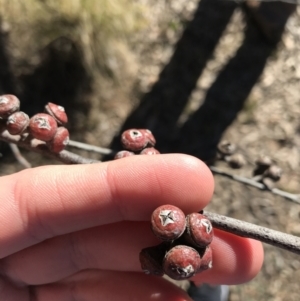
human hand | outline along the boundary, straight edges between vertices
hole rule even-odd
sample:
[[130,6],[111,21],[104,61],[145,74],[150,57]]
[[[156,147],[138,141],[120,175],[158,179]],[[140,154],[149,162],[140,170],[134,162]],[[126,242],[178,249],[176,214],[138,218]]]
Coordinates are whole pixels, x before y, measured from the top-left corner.
[[[213,178],[207,167],[198,159],[186,155],[170,154],[153,156],[138,156],[97,164],[66,166],[48,166],[25,170],[19,173],[0,178],[1,195],[0,262],[0,300],[11,301],[23,301],[116,300],[191,300],[184,292],[164,279],[142,274],[139,261],[139,253],[141,249],[159,243],[150,230],[150,217],[153,210],[163,204],[172,204],[181,208],[185,213],[196,212],[204,208],[210,200],[213,192]],[[261,268],[263,257],[262,243],[216,230],[212,244],[213,252],[213,268],[194,277],[195,283],[234,284],[245,282],[253,278]]]

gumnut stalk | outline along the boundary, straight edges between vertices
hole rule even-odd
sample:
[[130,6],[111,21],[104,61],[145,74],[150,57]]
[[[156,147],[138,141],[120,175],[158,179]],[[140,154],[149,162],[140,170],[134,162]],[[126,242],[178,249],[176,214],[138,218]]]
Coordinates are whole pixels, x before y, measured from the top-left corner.
[[155,142],[155,140],[153,136],[150,131],[143,129],[131,129],[124,131],[121,136],[121,142],[123,147],[127,150],[135,152],[140,151],[146,147],[149,146],[154,146]]
[[56,121],[59,125],[66,125],[68,121],[68,118],[66,113],[64,107],[58,105],[50,102],[45,106],[45,112],[52,116]]
[[162,205],[154,210],[151,217],[151,224],[153,233],[160,239],[164,241],[172,241],[180,237],[184,233],[186,226],[186,222],[185,215],[182,210],[175,206],[171,205]]
[[130,151],[124,150],[117,152],[115,156],[114,155],[114,159],[119,159],[135,155],[135,153]]
[[13,95],[7,94],[8,95],[4,95],[0,96],[0,118],[5,119],[6,119],[13,113],[19,110],[20,106],[20,102],[18,98],[17,97]]
[[30,120],[29,127],[29,131],[32,136],[37,139],[44,141],[50,141],[54,136],[56,132],[57,128],[57,123],[55,119],[51,116],[47,114],[43,113],[41,113],[34,115]]
[[69,142],[69,131],[64,127],[58,127],[54,136],[51,140],[46,143],[50,151],[57,153],[61,152],[68,144]]
[[203,215],[199,213],[192,213],[186,216],[186,230],[184,234],[184,239],[190,244],[197,247],[203,247],[201,248],[208,246],[212,241],[214,233],[213,232],[213,227],[210,221]]
[[163,269],[166,274],[173,279],[180,280],[187,279],[194,276],[200,269],[201,265],[201,259],[199,254],[196,249],[185,245],[177,245],[169,250],[165,256],[163,262]]
[[162,243],[159,245],[145,248],[140,252],[139,257],[141,267],[144,273],[150,275],[163,276],[164,272],[162,266],[164,257],[168,250],[168,245],[164,243]]
[[6,128],[11,135],[20,135],[26,131],[29,124],[29,116],[25,113],[21,111],[13,113],[9,116],[6,122]]

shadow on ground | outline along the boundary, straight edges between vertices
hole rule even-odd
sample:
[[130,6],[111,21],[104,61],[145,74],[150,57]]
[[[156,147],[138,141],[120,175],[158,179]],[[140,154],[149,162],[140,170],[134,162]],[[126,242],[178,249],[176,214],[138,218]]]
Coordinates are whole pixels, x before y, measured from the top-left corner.
[[[125,121],[120,132],[129,128],[149,128],[158,140],[157,147],[162,153],[173,152],[189,153],[206,161],[214,159],[216,147],[226,129],[235,119],[238,113],[242,108],[250,92],[262,73],[268,58],[273,52],[281,38],[287,19],[294,10],[296,5],[284,3],[276,3],[274,8],[274,3],[262,3],[258,14],[243,4],[246,22],[245,35],[243,43],[233,58],[226,65],[207,92],[203,105],[182,125],[178,127],[178,120],[188,102],[190,96],[196,85],[222,34],[238,4],[230,1],[203,0],[199,4],[193,19],[187,26],[176,46],[175,51],[171,59],[161,72],[159,79],[154,85],[151,91],[142,98],[140,104]],[[265,29],[256,17],[265,14],[267,19],[274,18]],[[120,149],[120,137],[115,137],[110,146],[114,149]],[[274,14],[280,12],[280,19]]]

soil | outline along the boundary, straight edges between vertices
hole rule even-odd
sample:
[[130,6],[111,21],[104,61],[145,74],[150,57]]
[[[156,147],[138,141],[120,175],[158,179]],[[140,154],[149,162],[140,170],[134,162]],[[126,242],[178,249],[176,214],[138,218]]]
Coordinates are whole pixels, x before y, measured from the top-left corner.
[[[294,193],[300,193],[300,123],[299,119],[300,109],[300,9],[282,2],[275,10],[273,4],[265,3],[260,10],[231,1],[203,0],[199,2],[192,0],[161,1],[139,0],[149,6],[148,27],[130,38],[127,58],[119,63],[125,66],[116,72],[117,76],[113,80],[103,77],[92,76],[85,68],[80,48],[76,42],[62,37],[50,44],[42,53],[42,57],[37,65],[28,70],[17,64],[9,64],[6,42],[10,38],[3,34],[0,47],[0,59],[8,72],[0,73],[0,92],[18,94],[22,102],[23,110],[31,114],[41,110],[45,103],[54,99],[58,104],[63,105],[71,118],[69,127],[73,139],[116,150],[120,149],[119,135],[122,130],[131,127],[152,129],[158,141],[157,147],[162,153],[179,152],[191,154],[228,171],[251,178],[255,160],[261,155],[268,155],[284,169],[284,175],[276,187]],[[300,206],[268,192],[260,191],[216,175],[216,189],[209,210],[299,236]],[[249,283],[230,287],[230,301],[251,300],[282,300],[299,301],[298,280],[300,276],[300,265],[298,256],[265,244],[265,262],[259,275]],[[215,160],[216,146],[223,138],[236,144],[239,152],[245,156],[247,163],[246,167],[232,171],[226,163]],[[7,145],[1,143],[1,175],[9,174],[22,169],[11,154]],[[38,155],[22,151],[24,155],[34,166],[58,163]],[[111,158],[74,150],[82,155],[105,160]]]

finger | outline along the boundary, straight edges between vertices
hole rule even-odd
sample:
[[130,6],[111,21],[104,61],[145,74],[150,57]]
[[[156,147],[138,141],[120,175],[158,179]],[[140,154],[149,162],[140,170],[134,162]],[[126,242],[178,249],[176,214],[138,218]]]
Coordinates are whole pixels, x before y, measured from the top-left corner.
[[0,236],[0,258],[51,237],[94,226],[124,220],[149,220],[150,215],[154,208],[162,204],[171,203],[180,207],[187,212],[199,210],[208,203],[213,191],[213,178],[209,170],[204,163],[193,157],[185,155],[174,154],[172,155],[146,156],[138,156],[105,163],[76,166],[43,167],[24,171],[20,173],[2,178],[1,183],[5,189],[0,210],[1,223]]
[[141,300],[145,301],[149,300],[162,301],[192,301],[185,292],[173,284],[162,278],[152,277],[135,273],[102,272],[98,271],[84,271],[61,283],[35,287],[35,301],[67,301],[71,300],[90,301],[106,300],[115,301],[122,301]]
[[[81,270],[91,268],[104,270],[127,271],[141,271],[139,260],[139,253],[142,248],[157,245],[159,242],[152,233],[148,222],[122,222],[111,225],[107,225],[85,230],[51,239],[12,255],[2,260],[1,273],[6,275],[14,281],[29,284],[41,284],[58,281]],[[245,282],[251,279],[257,274],[261,267],[263,259],[263,254],[261,244],[255,241],[239,237],[219,230],[215,230],[215,237],[212,243],[213,257],[213,268],[194,278],[197,283],[203,282],[216,284],[221,283],[231,284]]]
[[0,300],[7,301],[17,301],[15,300],[22,301],[31,301],[29,292],[28,287],[24,286],[16,286],[6,279],[2,277],[0,277]]

